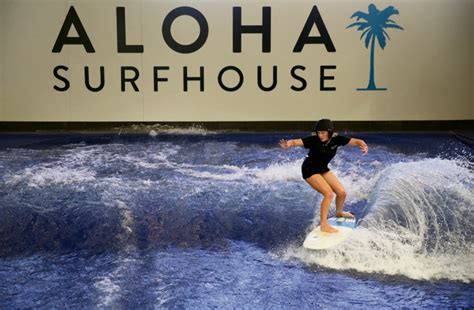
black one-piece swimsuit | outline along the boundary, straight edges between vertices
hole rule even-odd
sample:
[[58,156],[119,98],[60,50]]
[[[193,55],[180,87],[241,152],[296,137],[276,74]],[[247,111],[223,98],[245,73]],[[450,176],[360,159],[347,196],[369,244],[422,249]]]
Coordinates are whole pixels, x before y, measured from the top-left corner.
[[309,136],[302,139],[305,148],[309,149],[309,152],[307,156],[302,165],[302,174],[304,179],[308,178],[315,174],[322,174],[329,171],[328,165],[329,163],[335,155],[339,146],[343,146],[349,143],[350,138],[343,136],[338,135],[334,135],[327,143],[323,143],[316,134],[312,136]]

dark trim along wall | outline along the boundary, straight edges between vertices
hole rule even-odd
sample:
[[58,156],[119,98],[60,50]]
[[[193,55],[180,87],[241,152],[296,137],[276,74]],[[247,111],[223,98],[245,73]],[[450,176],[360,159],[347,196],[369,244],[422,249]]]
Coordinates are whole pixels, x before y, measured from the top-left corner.
[[[0,122],[0,132],[113,132],[117,132],[121,129],[131,128],[135,127],[144,129],[148,126],[162,126],[176,128],[180,128],[199,127],[207,130],[221,131],[248,131],[263,132],[267,131],[278,132],[305,131],[312,131],[316,122],[302,121],[259,121],[237,122],[216,122],[211,122]],[[440,131],[444,132],[451,131],[474,131],[474,120],[451,120],[447,121],[334,121],[336,131],[351,131],[376,132],[380,131],[387,132],[405,132],[410,131],[427,132]]]

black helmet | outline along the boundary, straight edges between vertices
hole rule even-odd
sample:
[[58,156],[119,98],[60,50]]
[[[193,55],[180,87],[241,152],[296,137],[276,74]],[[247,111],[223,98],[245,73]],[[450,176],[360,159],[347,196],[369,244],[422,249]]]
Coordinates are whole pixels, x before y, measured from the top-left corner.
[[329,135],[331,138],[334,130],[334,127],[332,121],[329,119],[320,119],[316,124],[315,130],[318,131],[328,131]]

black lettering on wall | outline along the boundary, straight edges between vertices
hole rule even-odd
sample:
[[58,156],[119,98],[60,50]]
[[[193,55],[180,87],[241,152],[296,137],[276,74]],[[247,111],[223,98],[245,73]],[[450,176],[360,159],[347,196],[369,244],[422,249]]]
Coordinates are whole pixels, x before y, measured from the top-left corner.
[[158,82],[161,81],[165,82],[168,81],[168,78],[164,77],[162,78],[158,77],[158,71],[161,70],[168,70],[171,68],[168,66],[155,66],[154,68],[153,66],[154,72],[154,91],[157,92],[158,90]]
[[306,80],[302,77],[296,74],[296,70],[300,70],[304,71],[306,69],[304,66],[298,65],[296,66],[294,66],[291,70],[291,76],[295,79],[301,82],[301,86],[299,87],[297,87],[293,85],[291,87],[292,90],[297,91],[302,91],[306,89],[307,85],[307,84]]
[[125,11],[125,7],[116,7],[116,17],[117,23],[116,21],[117,31],[117,47],[118,53],[143,53],[144,49],[143,45],[127,45],[126,40],[126,30]]
[[188,81],[199,81],[200,83],[200,91],[203,92],[204,90],[204,68],[202,65],[200,68],[200,73],[199,77],[189,77],[188,74],[188,68],[185,66],[183,69],[183,84],[184,92],[187,92],[188,90]]
[[324,85],[324,81],[327,80],[335,80],[335,77],[333,76],[326,76],[325,74],[325,70],[328,69],[336,69],[336,66],[334,65],[329,65],[325,66],[321,66],[320,69],[320,90],[323,91],[335,91],[336,89],[336,87],[325,87]]
[[[243,84],[244,80],[244,77],[242,71],[238,68],[234,66],[227,66],[220,70],[220,71],[218,75],[218,82],[221,88],[229,92],[237,91]],[[229,87],[223,84],[222,78],[225,72],[230,71],[228,70],[236,71],[239,76],[239,80],[237,84],[233,87]]]
[[[87,53],[96,53],[89,38],[82,24],[78,15],[73,6],[71,6],[64,21],[53,48],[52,53],[60,53],[64,45],[83,45]],[[78,34],[78,37],[68,37],[69,30],[73,24]]]
[[[315,5],[310,13],[310,14],[298,39],[293,51],[293,52],[297,53],[301,52],[305,44],[324,44],[328,52],[336,52],[336,50],[329,34],[322,18],[316,5]],[[321,36],[317,37],[309,37],[313,25],[317,25],[316,26]]]
[[68,90],[70,86],[70,83],[67,78],[64,77],[60,75],[58,71],[61,70],[68,71],[68,67],[60,65],[54,68],[53,73],[56,78],[64,83],[64,84],[63,88],[56,85],[55,84],[53,88],[58,91],[63,92]]
[[[121,91],[124,92],[125,92],[125,84],[126,82],[130,82],[135,91],[135,92],[139,92],[139,88],[137,86],[135,82],[138,80],[139,76],[139,71],[136,67],[130,66],[122,66],[121,69]],[[134,76],[130,78],[127,78],[125,77],[126,71],[132,71],[134,72]]]
[[273,78],[272,85],[268,87],[265,87],[262,82],[262,66],[258,66],[257,82],[260,89],[264,91],[270,91],[274,89],[277,85],[277,66],[273,66]]
[[233,53],[242,53],[242,34],[246,33],[249,34],[262,34],[262,52],[267,53],[271,53],[271,7],[262,7],[262,25],[242,25],[242,7],[233,7]]
[[[185,54],[188,53],[192,53],[200,49],[205,43],[207,39],[209,32],[208,24],[206,19],[202,13],[196,9],[190,7],[179,7],[173,10],[165,17],[162,27],[162,31],[164,39],[168,46],[176,52]],[[175,19],[183,15],[187,15],[193,18],[198,22],[200,29],[199,35],[197,39],[192,43],[188,45],[183,45],[177,42],[173,37],[171,31],[171,26]]]
[[90,67],[86,66],[84,68],[85,84],[88,90],[92,91],[93,92],[97,92],[101,91],[104,87],[105,83],[105,70],[104,66],[100,66],[100,84],[97,88],[96,86],[95,88],[90,85],[89,68]]

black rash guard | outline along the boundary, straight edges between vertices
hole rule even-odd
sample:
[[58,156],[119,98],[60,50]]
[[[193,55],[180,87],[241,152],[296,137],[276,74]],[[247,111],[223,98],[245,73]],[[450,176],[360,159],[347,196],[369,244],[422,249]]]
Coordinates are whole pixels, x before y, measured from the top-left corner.
[[322,142],[317,135],[309,136],[302,139],[305,148],[309,149],[308,155],[304,161],[302,166],[302,170],[303,178],[306,179],[315,174],[321,174],[330,171],[328,164],[332,159],[335,155],[339,146],[343,146],[348,144],[351,138],[335,134],[326,144]]

